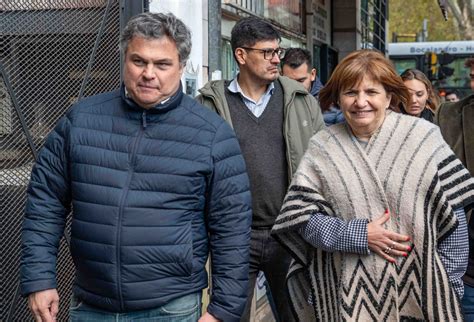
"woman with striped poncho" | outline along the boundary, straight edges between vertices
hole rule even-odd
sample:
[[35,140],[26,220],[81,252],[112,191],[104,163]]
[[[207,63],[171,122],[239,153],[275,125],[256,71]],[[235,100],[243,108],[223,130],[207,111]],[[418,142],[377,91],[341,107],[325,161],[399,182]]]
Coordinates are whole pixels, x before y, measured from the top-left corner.
[[350,54],[338,65],[326,86],[320,93],[321,107],[337,103],[344,112],[346,123],[332,126],[313,137],[293,179],[280,214],[273,228],[273,234],[291,253],[294,258],[287,279],[288,288],[294,311],[300,321],[449,321],[462,320],[459,298],[463,295],[462,277],[467,265],[468,244],[465,211],[474,204],[474,181],[444,141],[437,127],[427,121],[391,111],[400,104],[407,104],[409,97],[407,89],[388,60],[379,52],[362,50]]

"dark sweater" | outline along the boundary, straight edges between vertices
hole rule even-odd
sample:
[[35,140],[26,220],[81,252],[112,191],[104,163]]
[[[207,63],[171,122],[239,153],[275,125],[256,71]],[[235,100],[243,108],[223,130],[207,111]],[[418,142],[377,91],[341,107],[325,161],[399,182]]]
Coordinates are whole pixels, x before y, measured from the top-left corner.
[[231,92],[226,88],[226,97],[230,110],[232,121],[246,164],[249,177],[252,197],[253,216],[252,227],[258,229],[270,229],[273,225],[281,207],[288,185],[288,181],[285,139],[283,135],[283,91],[279,82],[275,82],[275,88],[273,94],[262,115],[257,118],[245,105],[240,94]]

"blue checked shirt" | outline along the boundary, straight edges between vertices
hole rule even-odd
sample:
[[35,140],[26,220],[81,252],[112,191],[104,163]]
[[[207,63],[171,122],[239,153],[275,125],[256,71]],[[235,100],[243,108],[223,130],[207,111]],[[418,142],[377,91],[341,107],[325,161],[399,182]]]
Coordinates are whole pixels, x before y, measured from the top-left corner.
[[[300,229],[300,233],[306,241],[315,247],[328,252],[345,252],[361,254],[371,254],[368,247],[367,230],[368,219],[356,219],[345,221],[339,218],[331,217],[318,213],[312,216],[306,225]],[[438,244],[438,253],[445,267],[449,279],[459,298],[463,297],[464,289],[462,278],[467,268],[469,252],[469,248],[467,224],[464,209],[461,208],[454,211],[459,223],[454,232]]]

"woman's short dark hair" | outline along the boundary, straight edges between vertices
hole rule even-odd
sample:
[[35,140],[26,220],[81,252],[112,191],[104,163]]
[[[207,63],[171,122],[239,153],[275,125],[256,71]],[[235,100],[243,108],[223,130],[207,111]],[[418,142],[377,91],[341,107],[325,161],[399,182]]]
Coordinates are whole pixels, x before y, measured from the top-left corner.
[[355,86],[361,82],[366,75],[375,82],[379,82],[384,88],[386,92],[391,94],[390,109],[400,112],[399,104],[405,106],[409,101],[409,93],[401,78],[396,71],[392,63],[380,52],[373,50],[363,49],[351,53],[347,56],[337,65],[330,78],[319,94],[320,103],[322,110],[329,110],[332,104],[337,104],[341,92],[348,88]]

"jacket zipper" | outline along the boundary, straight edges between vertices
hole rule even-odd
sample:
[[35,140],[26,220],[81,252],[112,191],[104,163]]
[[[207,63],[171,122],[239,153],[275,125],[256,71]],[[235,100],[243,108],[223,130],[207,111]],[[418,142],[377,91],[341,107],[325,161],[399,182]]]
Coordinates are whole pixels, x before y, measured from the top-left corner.
[[119,206],[119,211],[117,223],[116,251],[117,269],[117,286],[119,302],[121,311],[124,311],[124,306],[122,293],[121,280],[121,234],[122,228],[121,223],[124,210],[124,206],[129,190],[129,186],[131,181],[135,166],[136,160],[136,154],[139,143],[141,139],[146,128],[146,111],[144,111],[142,115],[142,123],[138,134],[133,143],[130,158],[130,166],[129,168],[126,182]]

